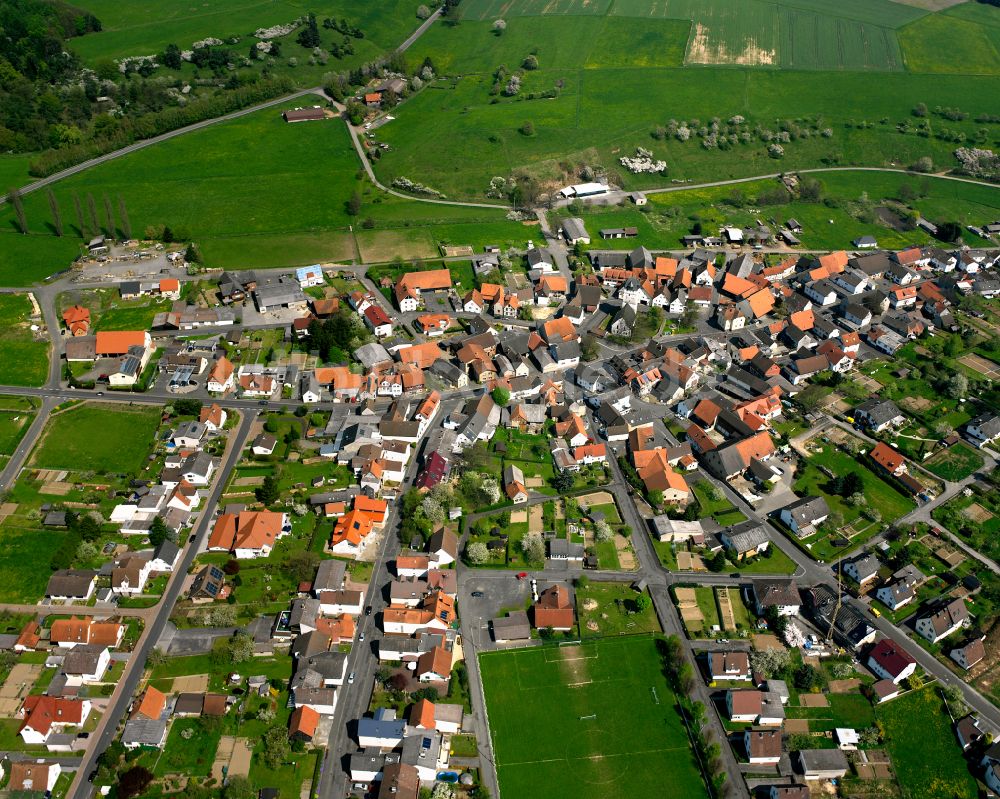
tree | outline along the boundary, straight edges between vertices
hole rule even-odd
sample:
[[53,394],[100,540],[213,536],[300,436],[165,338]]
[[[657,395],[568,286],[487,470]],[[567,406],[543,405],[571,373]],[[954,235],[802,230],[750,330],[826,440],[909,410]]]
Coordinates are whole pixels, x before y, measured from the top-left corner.
[[502,19],[498,19],[493,22],[492,29],[493,33],[498,36],[502,35],[505,31],[507,27],[506,21]]
[[647,593],[643,592],[637,596],[634,600],[635,607],[639,612],[643,612],[650,608],[652,604],[652,601],[650,597]]
[[471,542],[466,547],[466,557],[469,562],[474,565],[482,565],[489,561],[489,552],[485,543],[481,542]]
[[182,65],[181,49],[175,44],[172,43],[167,45],[161,57],[162,64],[170,69],[180,69]]
[[648,498],[650,504],[655,508],[662,506],[664,497],[663,496],[663,492],[658,490],[653,490],[648,492],[647,498]]
[[154,779],[153,773],[141,766],[134,766],[121,774],[118,783],[117,796],[121,799],[129,799],[142,795]]
[[201,400],[193,399],[176,399],[173,404],[174,410],[176,414],[184,416],[198,416],[203,408],[203,404]]
[[96,205],[93,195],[88,193],[86,198],[87,202],[87,210],[89,226],[90,231],[96,235],[100,230],[100,226],[98,220]]
[[273,475],[269,475],[263,479],[262,484],[255,489],[255,495],[258,501],[267,506],[273,505],[278,500],[280,493],[277,478]]
[[254,655],[254,638],[248,634],[242,633],[237,633],[227,642],[227,652],[232,663],[240,663],[248,661],[252,659]]
[[174,233],[170,227],[165,225],[163,228],[160,239],[165,243],[172,243],[175,239]]
[[860,475],[856,472],[849,472],[843,476],[839,493],[841,496],[848,497],[864,492],[864,484]]
[[119,195],[119,218],[122,228],[122,232],[126,240],[131,239],[132,237],[132,229],[130,223],[124,198]]
[[510,392],[505,388],[501,386],[497,386],[491,393],[491,397],[496,404],[502,407],[506,406],[510,401]]
[[793,683],[799,691],[808,692],[821,683],[821,675],[815,667],[807,664],[803,664],[796,668],[793,677]]
[[727,561],[724,553],[720,548],[709,560],[706,565],[711,572],[718,573],[722,572],[726,567]]
[[535,131],[534,124],[530,121],[525,121],[519,129],[522,134],[529,137],[534,135]]
[[52,190],[47,188],[47,197],[52,217],[54,231],[57,237],[63,237],[63,225],[59,205],[57,200]]
[[82,208],[79,196],[74,193],[73,198],[76,217],[80,234],[82,238],[87,238],[88,230],[84,217]]
[[357,216],[360,212],[362,204],[362,199],[359,192],[355,190],[347,202],[346,207],[347,213],[352,216]]
[[600,543],[606,542],[612,540],[614,533],[608,522],[602,519],[596,522],[594,526],[594,530],[595,540]]
[[168,527],[162,517],[156,516],[152,522],[149,535],[150,544],[154,547],[159,547],[165,540],[176,540],[176,533]]
[[527,560],[531,563],[543,563],[545,558],[545,546],[543,538],[541,534],[537,532],[529,532],[522,540],[521,544],[522,550]]
[[752,670],[761,672],[765,677],[770,678],[783,672],[787,669],[790,661],[787,650],[771,649],[751,651],[750,658]]
[[963,347],[963,342],[961,336],[956,334],[952,334],[946,338],[943,348],[944,355],[949,358],[955,359],[962,353]]
[[538,59],[535,54],[531,54],[526,57],[522,63],[522,67],[526,70],[532,71],[538,69],[539,65]]
[[583,339],[581,343],[581,354],[584,361],[592,361],[598,358],[600,354],[600,346],[596,337],[588,333]]
[[26,235],[28,230],[21,192],[15,187],[8,189],[8,200],[12,205],[14,209],[18,227],[21,234]]
[[432,12],[428,6],[423,4],[418,7],[416,14],[418,19],[425,20],[430,17]]
[[195,243],[191,242],[187,246],[185,250],[185,260],[189,263],[200,263],[202,259],[200,252]]
[[312,49],[320,46],[321,41],[315,14],[309,12],[306,25],[299,33],[296,40],[300,45],[308,49]]
[[284,570],[293,577],[295,581],[301,583],[311,581],[315,575],[319,557],[317,553],[307,550],[301,550],[290,554],[285,562]]
[[560,494],[564,494],[571,490],[574,486],[575,480],[572,474],[566,471],[560,471],[552,478],[552,485]]
[[969,380],[963,373],[955,373],[949,380],[946,387],[946,392],[949,397],[957,399],[963,398],[967,396],[969,388]]
[[265,765],[272,770],[279,768],[288,757],[290,750],[287,732],[282,726],[275,726],[268,729],[261,738],[262,748],[260,755]]
[[223,790],[223,799],[256,799],[257,795],[257,791],[246,778],[239,776],[232,776],[228,778],[228,782]]

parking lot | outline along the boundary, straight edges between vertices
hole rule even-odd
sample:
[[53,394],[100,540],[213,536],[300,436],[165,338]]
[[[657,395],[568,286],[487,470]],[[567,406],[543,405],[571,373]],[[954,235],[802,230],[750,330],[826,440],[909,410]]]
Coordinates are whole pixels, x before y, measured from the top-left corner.
[[[462,616],[474,636],[473,643],[475,647],[494,648],[489,627],[490,620],[507,612],[526,609],[530,595],[530,579],[518,580],[513,570],[507,574],[498,575],[494,572],[489,576],[473,576],[466,580],[463,593],[459,598],[462,608]],[[539,581],[538,590],[542,591],[547,584]],[[473,592],[482,592],[482,597],[472,596]]]

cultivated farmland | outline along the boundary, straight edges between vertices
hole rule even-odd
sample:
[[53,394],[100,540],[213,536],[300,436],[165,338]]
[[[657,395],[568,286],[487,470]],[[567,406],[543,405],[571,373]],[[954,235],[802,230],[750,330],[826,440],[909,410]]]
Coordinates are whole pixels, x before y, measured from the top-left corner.
[[671,794],[697,798],[706,793],[669,685],[663,676],[655,638],[641,637],[611,639],[580,645],[483,654],[480,660],[500,789],[505,796],[544,796],[550,799],[621,799],[658,794],[668,784]]
[[[1000,56],[991,57],[988,45],[1000,36],[1000,9],[978,10],[969,58],[948,56],[956,48],[927,47],[919,31],[962,21],[949,16],[966,6],[939,14],[893,2],[822,3],[815,0],[788,2],[664,0],[654,3],[623,0],[606,9],[604,3],[531,2],[501,5],[499,0],[471,0],[461,6],[462,24],[434,26],[409,51],[413,61],[430,57],[443,78],[393,111],[398,119],[380,129],[379,136],[392,147],[375,167],[385,181],[403,175],[458,197],[482,198],[491,177],[524,170],[552,188],[576,181],[581,165],[603,166],[612,181],[629,190],[666,185],[669,180],[715,180],[823,165],[900,166],[929,155],[942,169],[954,167],[954,137],[961,133],[970,141],[985,124],[988,138],[1000,134],[1000,126],[975,117],[996,112],[987,98],[1000,94]],[[667,164],[666,174],[628,174],[617,162],[641,145]],[[776,160],[753,130],[810,126],[808,135],[792,135]],[[709,123],[741,117],[750,136],[733,135],[717,146],[703,146]],[[530,54],[539,66],[524,73],[519,94],[506,97],[495,70],[515,71]],[[913,109],[921,102],[931,109],[961,109],[953,120],[931,111],[931,136],[916,136]],[[672,120],[693,125],[689,138],[653,134]],[[432,140],[449,140],[449,159],[440,159],[423,145]],[[898,40],[903,31],[909,36],[906,62]],[[492,32],[492,20],[506,20],[502,36]],[[530,136],[520,132],[525,122],[533,123]]]

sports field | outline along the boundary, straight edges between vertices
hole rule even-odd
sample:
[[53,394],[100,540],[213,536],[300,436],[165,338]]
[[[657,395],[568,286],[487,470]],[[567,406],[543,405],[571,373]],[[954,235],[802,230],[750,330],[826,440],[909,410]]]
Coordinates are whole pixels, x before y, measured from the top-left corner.
[[584,644],[482,654],[480,661],[501,795],[511,797],[545,797],[549,799],[623,799],[641,796],[668,795],[697,799],[706,793],[686,731],[674,705],[674,696],[661,671],[661,662],[654,637],[629,637]]

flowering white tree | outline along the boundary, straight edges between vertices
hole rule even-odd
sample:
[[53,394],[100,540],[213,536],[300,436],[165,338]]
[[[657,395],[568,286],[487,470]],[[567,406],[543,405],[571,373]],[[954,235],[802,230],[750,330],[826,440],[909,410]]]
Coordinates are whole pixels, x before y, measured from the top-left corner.
[[595,541],[602,542],[610,541],[613,537],[613,531],[608,523],[604,520],[600,520],[595,523]]
[[498,481],[494,478],[488,477],[483,479],[480,488],[488,504],[495,504],[500,501],[501,495],[500,487]]
[[484,542],[470,542],[466,548],[466,555],[469,562],[475,565],[481,565],[487,562],[489,558],[489,552]]

